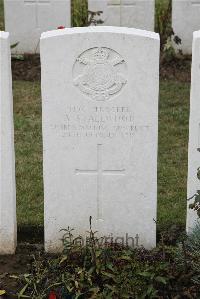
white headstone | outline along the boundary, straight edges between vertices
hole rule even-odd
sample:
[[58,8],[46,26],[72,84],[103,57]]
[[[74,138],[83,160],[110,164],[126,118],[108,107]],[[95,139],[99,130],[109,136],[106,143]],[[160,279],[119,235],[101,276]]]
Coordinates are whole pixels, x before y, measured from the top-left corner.
[[43,127],[44,181],[45,203],[45,249],[50,252],[55,252],[61,249],[61,237],[63,233],[58,231],[69,226],[76,229],[77,233],[84,237],[89,226],[89,217],[92,216],[92,223],[93,229],[98,231],[99,236],[107,236],[112,235],[114,239],[130,237],[134,239],[139,235],[139,244],[149,248],[156,245],[156,226],[157,182],[157,141],[159,66],[159,36],[155,33],[140,30],[116,27],[93,26],[86,28],[76,28],[44,33],[41,40]]
[[18,46],[13,49],[13,53],[39,53],[39,41],[41,33],[48,30],[55,30],[60,26],[71,27],[71,0],[4,0],[5,20],[5,25],[6,31],[10,32],[11,44],[19,43]]
[[155,4],[155,0],[88,0],[88,9],[95,12],[98,11],[103,11],[103,14],[96,19],[100,19],[104,22],[103,25],[110,26],[117,26],[132,27],[147,30],[154,31],[154,24]]
[[172,27],[176,35],[182,40],[182,44],[177,47],[182,50],[184,54],[191,54],[192,52],[192,38],[193,32],[200,29],[200,0],[173,0],[172,5]]
[[13,121],[13,106],[12,97],[11,62],[10,47],[9,34],[5,32],[0,32],[0,254],[12,254],[15,252],[16,244],[16,199],[15,176],[14,142]]
[[[199,85],[200,79],[200,31],[196,31],[198,32],[194,32],[193,39],[192,67],[192,80],[191,85],[190,108],[190,114],[189,137],[188,160],[188,191],[187,193],[188,199],[194,195],[200,188],[200,182],[197,177],[197,171],[200,166],[200,83]],[[195,225],[197,218],[197,214],[193,209],[189,209],[189,205],[194,202],[194,198],[189,201],[188,200],[187,221],[187,231],[190,231]]]

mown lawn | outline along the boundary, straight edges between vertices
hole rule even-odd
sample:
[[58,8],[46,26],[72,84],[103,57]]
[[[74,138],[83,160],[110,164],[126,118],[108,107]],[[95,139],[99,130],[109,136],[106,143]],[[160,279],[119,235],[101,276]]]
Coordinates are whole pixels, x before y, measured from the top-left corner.
[[190,84],[170,81],[160,81],[160,99],[159,122],[159,142],[158,165],[158,222],[160,227],[168,227],[174,224],[181,225],[185,225],[186,209],[186,192],[187,170],[187,158],[188,136],[189,106],[189,98]]
[[3,0],[0,0],[0,30],[4,30],[4,13],[3,4]]
[[25,225],[29,224],[32,225],[43,224],[43,194],[42,171],[42,148],[41,125],[41,107],[40,86],[39,82],[34,83],[21,81],[15,81],[13,85],[14,99],[15,134],[16,165],[17,200],[17,213],[19,225]]
[[[160,228],[168,227],[174,224],[183,226],[185,224],[186,204],[187,153],[188,127],[189,93],[190,84],[170,81],[161,81],[160,86],[160,102],[159,127],[158,192],[158,224]],[[31,83],[33,82],[14,81],[14,104],[15,126],[16,161],[17,183],[17,206],[18,222],[20,226],[25,225],[43,225],[43,195],[42,172],[42,148],[41,125],[41,109],[40,86],[39,82]]]

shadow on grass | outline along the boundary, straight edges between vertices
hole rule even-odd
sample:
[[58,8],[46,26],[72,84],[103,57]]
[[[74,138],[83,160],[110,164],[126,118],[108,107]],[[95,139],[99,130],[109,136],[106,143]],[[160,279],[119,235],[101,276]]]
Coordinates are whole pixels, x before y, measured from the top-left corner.
[[39,243],[44,243],[44,228],[43,226],[35,225],[22,225],[24,226],[19,225],[17,230],[18,234],[17,239],[18,239],[18,243],[24,242],[29,243],[34,243],[32,244]]

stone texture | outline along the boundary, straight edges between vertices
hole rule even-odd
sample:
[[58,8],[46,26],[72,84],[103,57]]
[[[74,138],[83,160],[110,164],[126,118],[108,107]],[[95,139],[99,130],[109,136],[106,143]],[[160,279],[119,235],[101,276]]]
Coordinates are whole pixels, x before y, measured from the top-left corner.
[[6,31],[10,32],[11,43],[14,44],[19,42],[18,46],[11,51],[14,53],[39,53],[39,41],[41,33],[48,30],[55,30],[59,26],[71,27],[71,0],[4,0],[5,20],[5,25]]
[[43,130],[44,178],[45,214],[45,247],[47,252],[55,252],[61,250],[61,238],[63,234],[60,230],[69,226],[75,229],[75,233],[84,237],[89,227],[89,217],[92,216],[92,224],[93,230],[97,230],[100,237],[113,236],[114,240],[128,236],[136,239],[137,233],[139,237],[138,244],[150,248],[156,245],[156,225],[154,221],[156,217],[157,193],[157,140],[159,68],[159,36],[153,32],[117,27],[92,26],[87,28],[76,28],[44,33],[41,39]]
[[14,142],[13,121],[13,112],[12,91],[11,68],[10,43],[9,38],[9,34],[4,32],[0,32],[0,254],[12,254],[15,252],[16,244],[16,199],[15,176]]
[[182,44],[179,46],[177,48],[182,50],[184,54],[191,54],[192,52],[192,38],[193,32],[200,29],[200,17],[199,19],[200,11],[200,0],[173,0],[172,3],[172,26],[175,33],[182,40]]
[[[200,166],[200,116],[200,83],[199,85],[200,79],[200,31],[196,31],[198,32],[194,32],[193,44],[192,63],[192,78],[191,85],[190,108],[190,113],[189,136],[188,161],[188,191],[187,193],[188,199],[194,195],[200,188],[200,182],[197,177],[197,170]],[[197,219],[197,215],[195,211],[188,208],[187,213],[187,231],[190,231],[194,226]],[[187,204],[193,203],[194,200],[190,200]]]
[[94,11],[103,11],[103,13],[100,18],[100,19],[104,21],[103,25],[110,26],[118,26],[131,27],[153,31],[154,31],[154,24],[155,4],[155,0],[88,0],[88,6],[89,10]]

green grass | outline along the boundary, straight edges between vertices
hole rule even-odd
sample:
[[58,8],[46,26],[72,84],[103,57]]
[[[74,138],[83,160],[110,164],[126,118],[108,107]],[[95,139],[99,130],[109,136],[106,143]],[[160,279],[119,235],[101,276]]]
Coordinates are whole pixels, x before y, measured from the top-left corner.
[[[186,205],[186,189],[187,167],[188,116],[189,104],[189,84],[170,81],[162,81],[160,85],[160,102],[159,125],[159,151],[158,184],[158,218],[159,228],[168,227],[174,224],[181,225],[185,225]],[[42,149],[41,126],[41,109],[40,86],[39,82],[34,83],[28,82],[14,81],[14,103],[15,125],[16,161],[17,185],[17,212],[19,225],[43,225],[43,195],[42,172]]]
[[43,224],[43,195],[42,172],[42,148],[41,125],[41,110],[40,87],[39,81],[35,83],[19,81],[15,81],[13,86],[14,90],[14,104],[15,126],[15,139],[16,161],[16,172],[17,194],[17,212],[18,222],[21,226],[29,224],[32,225]]
[[187,156],[188,134],[189,106],[189,94],[190,84],[170,81],[161,81],[160,88],[160,101],[159,124],[159,139],[158,172],[158,222],[160,227],[167,227],[174,224],[181,225],[185,225],[186,209],[186,190],[187,168]]
[[71,8],[72,14],[72,26],[75,27],[79,27],[86,26],[87,24],[87,10],[88,12],[87,0],[73,0],[71,1],[72,5],[72,10]]
[[4,13],[3,4],[3,0],[0,0],[0,30],[4,30]]

